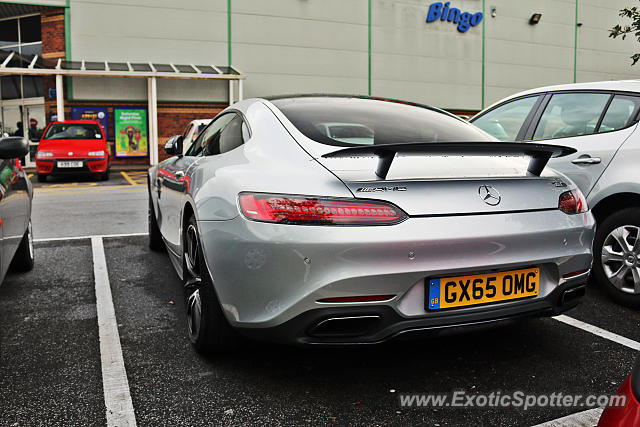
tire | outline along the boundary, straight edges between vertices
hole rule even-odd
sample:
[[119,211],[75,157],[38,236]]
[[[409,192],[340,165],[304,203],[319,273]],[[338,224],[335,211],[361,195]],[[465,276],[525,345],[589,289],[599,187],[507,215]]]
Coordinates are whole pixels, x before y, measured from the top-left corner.
[[221,306],[214,290],[213,283],[205,263],[197,227],[194,217],[190,216],[184,231],[183,270],[187,312],[187,327],[190,341],[197,351],[203,354],[209,354],[229,352],[237,347],[240,341],[239,337],[229,324],[222,311]]
[[594,254],[593,271],[596,281],[607,293],[611,299],[623,305],[634,308],[640,308],[640,208],[628,208],[614,213],[605,218],[596,230],[593,253]]
[[149,194],[148,221],[148,226],[149,246],[151,250],[156,251],[160,251],[164,249],[164,244],[161,233],[158,226],[152,201],[151,194]]
[[47,181],[47,174],[37,174],[37,181],[41,183]]
[[34,257],[33,238],[31,221],[29,221],[27,228],[17,249],[11,264],[12,270],[19,272],[26,272],[32,270],[34,265]]
[[102,181],[108,181],[109,179],[109,172],[108,170],[100,174],[99,179]]

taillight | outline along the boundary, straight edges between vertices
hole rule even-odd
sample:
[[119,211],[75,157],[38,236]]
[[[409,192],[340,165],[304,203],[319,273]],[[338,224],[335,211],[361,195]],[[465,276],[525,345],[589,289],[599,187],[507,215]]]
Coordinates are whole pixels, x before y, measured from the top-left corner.
[[359,201],[355,199],[337,199],[253,193],[240,193],[239,198],[240,206],[243,213],[248,219],[259,221],[289,224],[353,225],[386,225],[395,224],[404,220],[406,216],[400,209],[388,203],[375,201]]
[[586,212],[588,209],[587,203],[579,189],[578,188],[562,193],[559,198],[559,209],[564,212],[568,214],[576,214]]

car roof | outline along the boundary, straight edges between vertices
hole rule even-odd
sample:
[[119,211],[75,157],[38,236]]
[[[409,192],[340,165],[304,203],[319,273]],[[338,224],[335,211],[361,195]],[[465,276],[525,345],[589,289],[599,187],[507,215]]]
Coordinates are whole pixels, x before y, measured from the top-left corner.
[[603,81],[579,83],[575,83],[542,87],[523,91],[508,97],[509,98],[529,94],[544,92],[570,90],[594,90],[617,91],[640,92],[640,80],[619,80],[617,81]]
[[95,120],[66,120],[62,121],[54,121],[49,124],[88,124],[86,123],[95,124],[100,124],[100,122]]
[[319,98],[358,99],[378,101],[407,105],[426,109],[440,113],[462,120],[462,119],[447,111],[439,108],[415,102],[385,97],[381,97],[365,95],[351,94],[312,93],[308,93],[304,94],[299,94],[279,95],[256,98],[258,99],[271,102],[281,100],[308,98]]
[[[504,102],[509,100],[528,95],[541,93],[558,91],[581,90],[617,91],[632,92],[636,92],[640,93],[640,79],[634,80],[600,81],[593,82],[575,83],[540,87],[519,92],[501,99],[484,108],[481,112],[483,113]],[[480,113],[475,116],[479,117]]]

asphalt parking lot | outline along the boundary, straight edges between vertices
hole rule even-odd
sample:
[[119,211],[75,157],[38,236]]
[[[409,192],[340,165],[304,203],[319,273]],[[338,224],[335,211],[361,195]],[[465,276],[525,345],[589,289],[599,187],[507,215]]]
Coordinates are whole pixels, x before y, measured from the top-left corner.
[[610,303],[595,286],[590,286],[584,302],[566,315],[605,331],[590,332],[555,319],[532,319],[502,326],[376,346],[318,349],[250,343],[235,354],[208,358],[198,355],[188,343],[182,287],[165,254],[150,252],[146,239],[146,185],[114,176],[111,180],[95,187],[89,183],[55,182],[37,185],[33,217],[36,246],[36,266],[30,274],[9,274],[0,288],[0,425],[103,425],[107,423],[100,342],[96,298],[96,244],[103,246],[107,275],[135,421],[140,425],[419,425],[450,426],[479,425],[530,426],[590,409],[585,407],[483,408],[402,408],[399,396],[406,393],[446,393],[459,390],[472,394],[522,391],[528,394],[561,392],[565,394],[613,394],[630,370],[638,350],[640,313]]

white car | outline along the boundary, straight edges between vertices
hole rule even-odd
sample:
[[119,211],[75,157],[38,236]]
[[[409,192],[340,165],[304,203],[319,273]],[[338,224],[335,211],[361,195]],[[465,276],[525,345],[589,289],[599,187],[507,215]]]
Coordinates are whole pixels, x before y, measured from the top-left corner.
[[597,281],[615,301],[640,308],[640,168],[637,163],[640,158],[640,133],[638,129],[640,110],[640,80],[628,80],[570,84],[533,89],[510,96],[487,108],[470,120],[473,124],[502,141],[540,141],[574,148],[576,152],[568,156],[549,160],[549,166],[563,173],[575,182],[587,199],[598,224],[594,244],[594,258],[593,273]]
[[211,121],[211,119],[198,119],[196,120],[192,120],[186,127],[182,134],[183,138],[183,154],[187,152],[187,151],[200,133]]

